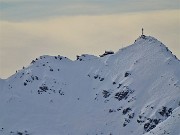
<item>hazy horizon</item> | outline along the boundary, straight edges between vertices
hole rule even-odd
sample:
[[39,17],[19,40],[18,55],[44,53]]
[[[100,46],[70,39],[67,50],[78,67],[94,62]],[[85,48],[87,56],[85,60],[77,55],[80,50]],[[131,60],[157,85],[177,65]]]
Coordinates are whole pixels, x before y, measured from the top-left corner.
[[76,55],[87,54],[92,54],[97,56],[107,50],[117,51],[121,48],[132,44],[140,35],[143,26],[145,35],[153,36],[162,42],[180,59],[180,9],[179,11],[180,2],[176,0],[174,2],[166,0],[150,0],[144,1],[140,0],[130,1],[114,0],[110,1],[106,0],[102,1],[91,0],[65,1],[66,0],[59,1],[55,0],[51,1],[45,0],[27,0],[26,2],[22,0],[0,0],[1,5],[0,8],[0,66],[0,78],[6,78],[15,73],[16,70],[22,69],[23,66],[28,66],[32,60],[42,55],[60,55],[65,56],[71,59],[75,59]]

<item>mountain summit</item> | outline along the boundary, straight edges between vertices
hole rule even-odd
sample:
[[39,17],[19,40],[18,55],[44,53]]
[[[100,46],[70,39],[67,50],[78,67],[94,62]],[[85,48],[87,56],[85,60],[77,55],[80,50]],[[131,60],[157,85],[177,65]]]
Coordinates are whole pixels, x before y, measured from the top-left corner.
[[0,135],[144,135],[179,135],[180,131],[179,127],[180,123],[180,62],[165,45],[153,37],[142,35],[131,45],[121,49],[117,52],[107,51],[99,57],[91,55],[85,54],[77,56],[77,60],[73,61],[65,57],[59,56],[49,56],[45,55],[33,60],[29,66],[20,70],[15,74],[5,80],[0,80]]

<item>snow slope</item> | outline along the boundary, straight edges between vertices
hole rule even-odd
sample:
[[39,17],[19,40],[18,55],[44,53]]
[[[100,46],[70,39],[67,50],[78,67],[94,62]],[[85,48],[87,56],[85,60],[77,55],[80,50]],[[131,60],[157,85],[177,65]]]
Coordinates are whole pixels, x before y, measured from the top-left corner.
[[0,80],[0,135],[143,135],[162,135],[166,134],[171,135],[180,135],[180,131],[179,127],[180,123],[180,62],[170,51],[166,46],[156,39],[150,36],[141,35],[133,44],[113,54],[106,54],[99,57],[85,54],[77,57],[77,60],[73,61],[65,57],[59,56],[49,56],[45,55],[33,60],[29,66],[20,70],[15,74],[5,80]]

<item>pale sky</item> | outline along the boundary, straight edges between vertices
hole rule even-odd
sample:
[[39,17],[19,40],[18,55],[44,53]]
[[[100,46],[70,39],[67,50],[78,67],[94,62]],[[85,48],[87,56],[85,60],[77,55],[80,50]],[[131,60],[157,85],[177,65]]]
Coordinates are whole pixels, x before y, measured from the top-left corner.
[[179,0],[102,0],[0,0],[0,78],[6,78],[14,74],[16,70],[22,69],[23,66],[28,66],[33,59],[42,55],[60,55],[65,56],[71,59],[75,59],[76,55],[87,54],[100,55],[106,50],[112,50],[116,52],[121,48],[132,44],[137,37],[141,34],[141,28],[144,28],[145,35],[153,36],[162,42],[180,59],[180,4]]

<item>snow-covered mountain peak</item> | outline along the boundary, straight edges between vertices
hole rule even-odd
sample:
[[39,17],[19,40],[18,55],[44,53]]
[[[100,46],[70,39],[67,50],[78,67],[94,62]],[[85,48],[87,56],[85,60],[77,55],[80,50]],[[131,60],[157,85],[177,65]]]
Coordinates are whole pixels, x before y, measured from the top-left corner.
[[120,49],[117,53],[117,54],[122,55],[126,54],[133,55],[132,57],[134,57],[138,59],[146,58],[146,59],[150,58],[149,59],[155,58],[153,59],[161,58],[162,60],[165,59],[170,58],[178,60],[176,56],[172,54],[172,52],[161,42],[155,38],[151,36],[149,36],[141,35],[141,36],[137,38],[133,44],[124,48]]
[[60,63],[60,61],[63,62],[71,62],[71,60],[66,57],[60,56],[61,55],[56,56],[42,55],[44,56],[39,56],[41,57],[34,59],[36,60],[32,60],[31,64],[35,64],[36,63],[40,64],[41,62],[41,64],[44,63],[50,63],[55,62],[55,63],[59,61]]
[[136,42],[139,42],[145,40],[143,41],[147,41],[152,42],[150,41],[161,42],[159,41],[155,38],[151,36],[142,35],[140,36],[136,39]]
[[0,135],[60,135],[82,135],[86,134],[91,135],[97,134],[98,135],[140,135],[145,134],[150,135],[154,134],[159,135],[165,134],[170,135],[179,135],[180,131],[178,126],[180,119],[180,114],[179,110],[180,104],[180,61],[170,52],[168,48],[155,38],[143,35],[136,40],[134,44],[121,49],[115,53],[112,51],[107,51],[99,57],[86,54],[79,56],[73,61],[65,57],[59,56],[51,56],[45,55],[33,60],[29,66],[18,71],[17,73],[5,80],[0,80],[0,108],[4,108],[0,112]]

